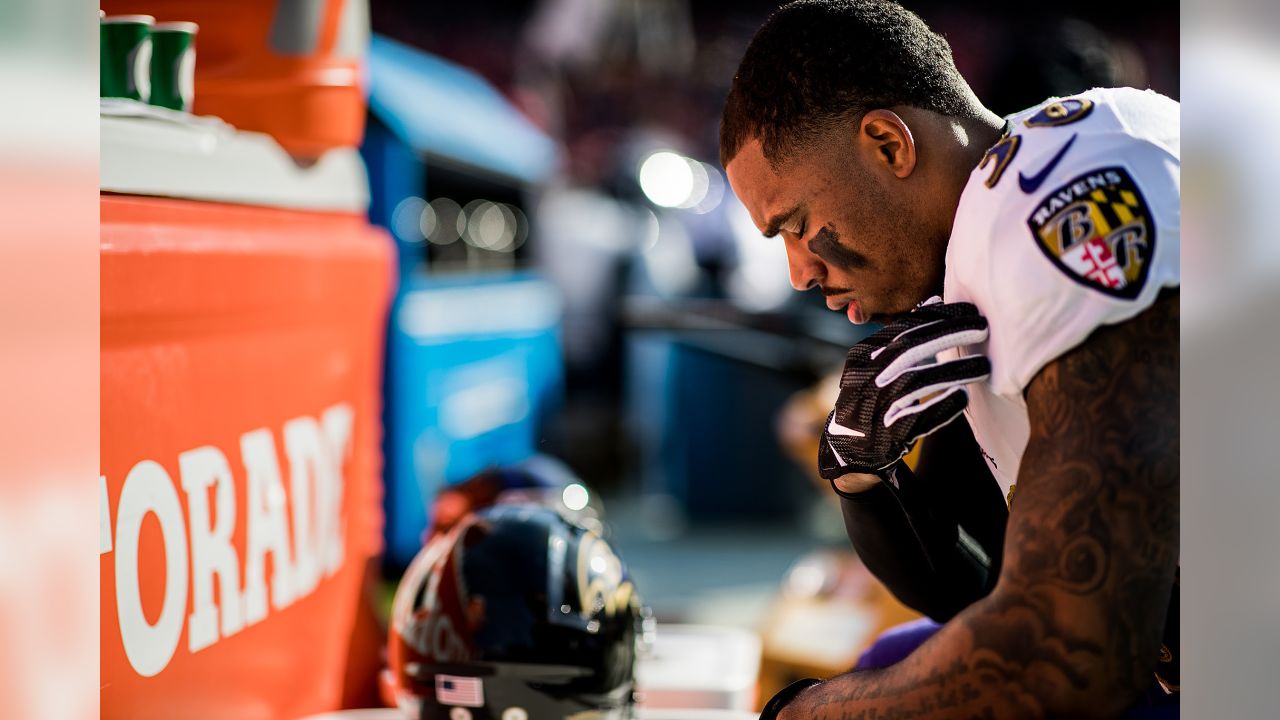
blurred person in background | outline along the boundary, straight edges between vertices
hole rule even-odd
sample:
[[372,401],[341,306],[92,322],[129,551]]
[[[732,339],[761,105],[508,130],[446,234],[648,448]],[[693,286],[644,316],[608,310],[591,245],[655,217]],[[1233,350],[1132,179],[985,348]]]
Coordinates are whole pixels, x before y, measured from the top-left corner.
[[[947,42],[913,14],[886,0],[801,0],[777,10],[754,37],[734,78],[721,125],[721,157],[732,187],[765,237],[781,236],[795,289],[817,289],[854,323],[881,322],[884,328],[850,350],[837,401],[820,440],[818,469],[840,496],[851,540],[867,564],[900,598],[914,592],[952,616],[945,625],[921,624],[881,642],[855,671],[824,681],[802,680],[775,696],[762,717],[1176,717],[1177,711],[1179,195],[1180,138],[1177,103],[1157,94],[1129,89],[1096,89],[1001,117],[982,104],[956,69]],[[1009,506],[1004,547],[975,542],[929,492],[943,483],[989,497],[993,477]],[[944,458],[916,478],[899,460],[916,440],[946,426],[964,412],[988,472]]]

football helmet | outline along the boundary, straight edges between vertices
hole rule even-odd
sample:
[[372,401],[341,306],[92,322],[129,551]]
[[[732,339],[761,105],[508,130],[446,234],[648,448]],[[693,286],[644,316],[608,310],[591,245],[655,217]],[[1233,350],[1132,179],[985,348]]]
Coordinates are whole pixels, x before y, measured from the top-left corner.
[[647,616],[622,560],[599,534],[573,523],[554,510],[537,504],[501,504],[467,515],[446,532],[433,537],[409,565],[394,597],[388,650],[392,689],[396,704],[416,720],[609,720],[632,717],[635,663]]

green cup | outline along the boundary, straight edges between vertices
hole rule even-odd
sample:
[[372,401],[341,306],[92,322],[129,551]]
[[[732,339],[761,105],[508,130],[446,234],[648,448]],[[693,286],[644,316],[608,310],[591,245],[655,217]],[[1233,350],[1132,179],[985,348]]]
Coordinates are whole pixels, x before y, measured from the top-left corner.
[[155,22],[153,16],[141,15],[103,16],[100,21],[100,97],[128,98],[145,102],[150,94],[151,29]]
[[150,64],[150,104],[181,111],[190,111],[194,97],[194,78],[196,58],[195,37],[199,25],[192,22],[163,22],[155,25],[151,31],[152,52]]

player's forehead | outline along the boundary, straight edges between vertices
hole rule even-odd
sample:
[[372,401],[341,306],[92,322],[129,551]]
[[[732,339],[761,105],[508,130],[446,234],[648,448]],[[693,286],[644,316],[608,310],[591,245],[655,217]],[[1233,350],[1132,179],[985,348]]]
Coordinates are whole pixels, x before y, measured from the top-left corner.
[[770,226],[803,203],[807,190],[803,183],[788,179],[789,167],[776,168],[764,155],[761,141],[753,139],[743,145],[726,167],[726,174],[736,195],[747,210],[754,224],[762,233],[769,234]]

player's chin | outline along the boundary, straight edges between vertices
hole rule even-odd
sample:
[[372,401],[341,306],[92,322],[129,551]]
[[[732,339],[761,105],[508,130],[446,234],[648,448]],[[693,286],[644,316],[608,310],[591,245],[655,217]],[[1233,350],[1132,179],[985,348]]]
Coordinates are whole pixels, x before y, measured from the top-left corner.
[[862,325],[871,323],[882,324],[899,313],[893,312],[885,312],[883,307],[873,301],[869,302],[862,302],[856,311],[847,312],[850,322],[856,325]]
[[902,301],[884,305],[880,304],[864,306],[863,313],[867,322],[879,324],[883,324],[910,314],[919,304],[911,301]]
[[866,315],[861,322],[855,322],[856,325],[868,324],[883,325],[896,319],[906,316],[911,311],[903,311],[901,312],[873,312]]

